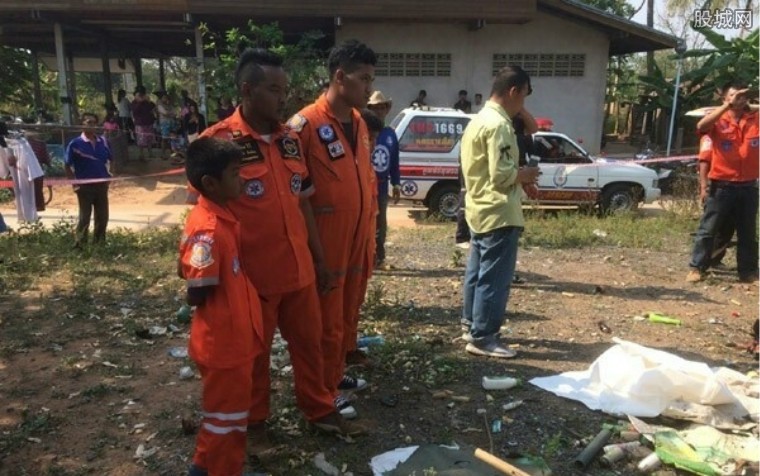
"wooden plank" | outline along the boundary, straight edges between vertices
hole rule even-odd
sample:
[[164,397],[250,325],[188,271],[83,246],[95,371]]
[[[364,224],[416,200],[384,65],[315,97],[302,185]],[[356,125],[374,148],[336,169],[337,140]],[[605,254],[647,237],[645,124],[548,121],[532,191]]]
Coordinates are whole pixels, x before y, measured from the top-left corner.
[[220,17],[241,15],[265,17],[323,17],[342,16],[348,18],[381,19],[400,19],[417,22],[444,20],[468,20],[481,19],[503,22],[522,22],[533,18],[537,10],[537,0],[416,0],[315,0],[309,1],[295,0],[220,0],[213,2],[206,0],[68,0],[1,0],[0,12],[26,12],[37,9],[41,12],[62,12],[81,13],[85,16],[106,12],[112,14],[140,12],[146,14],[161,12],[182,14],[186,13],[211,15]]
[[468,2],[457,0],[418,1],[398,0],[316,0],[305,2],[301,0],[261,0],[254,2],[243,0],[219,0],[212,4],[203,0],[188,0],[190,11],[209,14],[234,13],[252,15],[331,16],[342,16],[348,18],[377,18],[400,19],[421,22],[439,19],[479,19],[507,21],[534,17],[536,10],[536,0],[472,0]]

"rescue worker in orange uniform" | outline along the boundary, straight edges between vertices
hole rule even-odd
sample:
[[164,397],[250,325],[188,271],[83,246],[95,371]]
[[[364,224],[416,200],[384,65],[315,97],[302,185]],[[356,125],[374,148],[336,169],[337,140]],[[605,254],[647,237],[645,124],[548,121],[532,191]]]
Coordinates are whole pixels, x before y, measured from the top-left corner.
[[[759,140],[758,112],[750,107],[747,96],[748,90],[744,84],[732,83],[723,88],[723,104],[701,119],[697,125],[698,132],[706,134],[709,138],[712,156],[709,165],[709,188],[702,188],[700,193],[704,198],[704,212],[696,234],[687,281],[696,282],[703,278],[712,254],[716,234],[728,217],[733,213],[736,220],[737,244],[737,271],[741,282],[756,282],[758,278],[758,245],[756,235],[758,206]],[[700,165],[700,176],[708,165],[702,161]]]
[[357,426],[348,424],[336,410],[334,396],[325,385],[322,340],[322,323],[312,255],[319,257],[323,253],[318,247],[310,250],[309,225],[315,237],[316,231],[311,212],[307,213],[312,221],[306,222],[302,209],[310,209],[309,198],[315,191],[304,160],[298,137],[279,123],[287,92],[287,79],[280,56],[262,49],[248,49],[241,55],[236,72],[236,80],[242,100],[241,106],[229,117],[206,130],[202,135],[231,140],[244,149],[241,175],[244,181],[243,193],[239,199],[230,202],[230,208],[242,223],[242,266],[258,290],[262,304],[265,350],[254,360],[252,399],[248,421],[248,431],[252,453],[261,454],[272,448],[266,430],[266,420],[270,415],[270,356],[273,337],[277,326],[287,342],[292,364],[297,405],[311,424],[325,432],[356,435],[362,431]]
[[[709,264],[710,268],[722,267],[722,260],[726,253],[736,228],[735,214],[731,214],[726,216],[721,228],[716,231],[714,245]],[[712,157],[712,143],[710,137],[705,134],[700,139],[700,146],[698,154],[700,189],[700,203],[704,205],[709,187],[708,182],[708,174]]]
[[260,302],[256,291],[240,265],[240,224],[227,205],[240,194],[241,186],[239,172],[242,155],[238,147],[223,141],[205,139],[194,142],[189,148],[186,163],[186,170],[189,181],[202,195],[188,216],[180,246],[179,273],[187,282],[187,304],[197,306],[192,321],[188,353],[199,369],[202,379],[202,405],[203,415],[189,476],[237,476],[242,474],[246,451],[246,428],[251,397],[253,361],[262,350],[262,326]]
[[[372,276],[377,259],[377,217],[379,210],[377,174],[373,173],[371,178],[372,196],[372,209],[371,213],[374,218],[370,226],[370,239],[368,243],[364,271],[361,276],[360,290],[357,294],[359,301],[352,306],[351,319],[346,319],[346,327],[344,335],[344,344],[347,353],[345,362],[347,366],[355,365],[360,366],[368,366],[372,364],[369,359],[362,351],[357,348],[358,332],[358,323],[360,315],[360,309],[364,302],[369,281]],[[362,118],[367,126],[371,144],[375,144],[378,136],[384,127],[382,119],[375,113],[368,108],[361,111]]]
[[320,299],[324,327],[323,342],[326,385],[336,397],[336,406],[341,410],[351,405],[340,393],[360,390],[366,387],[367,382],[344,374],[347,349],[344,340],[346,333],[351,331],[363,290],[362,277],[366,272],[367,247],[372,236],[372,224],[375,218],[372,212],[373,189],[369,134],[359,111],[365,106],[372,91],[376,54],[362,43],[353,40],[332,48],[328,58],[330,82],[327,92],[291,118],[288,124],[300,136],[307,164],[316,190],[310,199],[324,256],[324,262],[315,262],[322,292]]

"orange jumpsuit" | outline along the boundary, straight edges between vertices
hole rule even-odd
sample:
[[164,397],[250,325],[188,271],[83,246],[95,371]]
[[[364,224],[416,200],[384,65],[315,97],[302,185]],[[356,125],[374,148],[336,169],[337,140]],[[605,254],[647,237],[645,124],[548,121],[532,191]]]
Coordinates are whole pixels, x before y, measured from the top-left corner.
[[323,348],[325,359],[325,377],[328,388],[335,394],[345,369],[346,346],[344,340],[345,332],[351,332],[352,323],[345,321],[355,319],[354,311],[360,301],[362,290],[361,276],[366,272],[366,254],[373,220],[371,177],[374,173],[370,161],[370,146],[367,128],[358,111],[352,111],[352,141],[347,137],[343,126],[332,112],[324,94],[315,103],[304,108],[289,121],[289,126],[300,135],[307,164],[316,190],[310,199],[318,229],[327,267],[337,278],[336,288],[320,297],[323,321]]
[[314,191],[297,136],[285,128],[277,128],[267,141],[249,127],[238,108],[233,115],[205,131],[202,135],[226,139],[241,145],[245,153],[240,174],[245,183],[241,197],[229,203],[230,210],[241,220],[242,234],[242,266],[261,296],[263,316],[265,349],[254,361],[252,399],[248,422],[259,423],[270,417],[270,354],[274,332],[278,326],[288,346],[293,367],[295,393],[298,406],[310,421],[317,420],[335,411],[332,393],[325,387],[322,342],[322,322],[312,257],[308,244],[308,233],[299,203],[301,199],[307,199]]
[[377,197],[378,191],[376,175],[374,173],[369,181],[372,188],[372,200],[371,215],[373,218],[371,221],[364,270],[360,278],[361,279],[359,291],[357,294],[358,302],[352,304],[353,309],[346,320],[346,328],[344,332],[344,344],[347,353],[357,350],[358,330],[358,323],[360,315],[360,309],[365,300],[368,282],[372,276],[374,269],[376,249],[376,231],[378,207]]
[[188,355],[195,361],[202,376],[202,401],[203,417],[197,440],[193,462],[196,467],[204,469],[212,476],[240,476],[245,462],[246,434],[252,382],[251,369],[257,354],[261,352],[263,330],[260,305],[257,293],[241,268],[239,257],[240,243],[240,224],[230,210],[201,197],[188,216],[180,247],[180,261],[182,273],[187,281],[188,293],[197,288],[207,288],[205,302],[196,308],[192,321]]

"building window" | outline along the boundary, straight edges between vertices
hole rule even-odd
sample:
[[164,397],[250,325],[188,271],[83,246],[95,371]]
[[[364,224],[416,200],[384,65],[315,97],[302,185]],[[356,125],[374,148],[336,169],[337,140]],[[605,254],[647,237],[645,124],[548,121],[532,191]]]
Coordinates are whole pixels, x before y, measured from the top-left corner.
[[530,54],[517,53],[513,54],[494,54],[492,61],[492,73],[495,77],[499,70],[508,65],[516,65],[522,67],[530,76],[537,77],[582,77],[585,73],[585,54],[551,54],[547,53],[537,54]]
[[399,77],[403,76],[414,77],[449,77],[451,74],[451,54],[423,53],[379,53],[377,56],[377,63],[375,67],[375,72],[376,76],[384,76]]

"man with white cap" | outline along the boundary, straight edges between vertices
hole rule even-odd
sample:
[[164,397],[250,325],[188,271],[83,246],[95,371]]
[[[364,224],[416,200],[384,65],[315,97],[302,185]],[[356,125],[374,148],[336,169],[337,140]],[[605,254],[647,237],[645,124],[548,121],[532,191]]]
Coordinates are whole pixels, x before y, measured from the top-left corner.
[[[388,185],[390,181],[394,203],[399,203],[400,193],[399,144],[394,130],[390,127],[384,127],[378,136],[371,157],[377,180],[378,192],[378,208],[376,234],[376,267],[382,265],[385,259],[385,242],[387,230]],[[386,98],[381,91],[377,90],[372,93],[368,102],[368,108],[376,114],[384,123],[392,105],[392,98]]]

